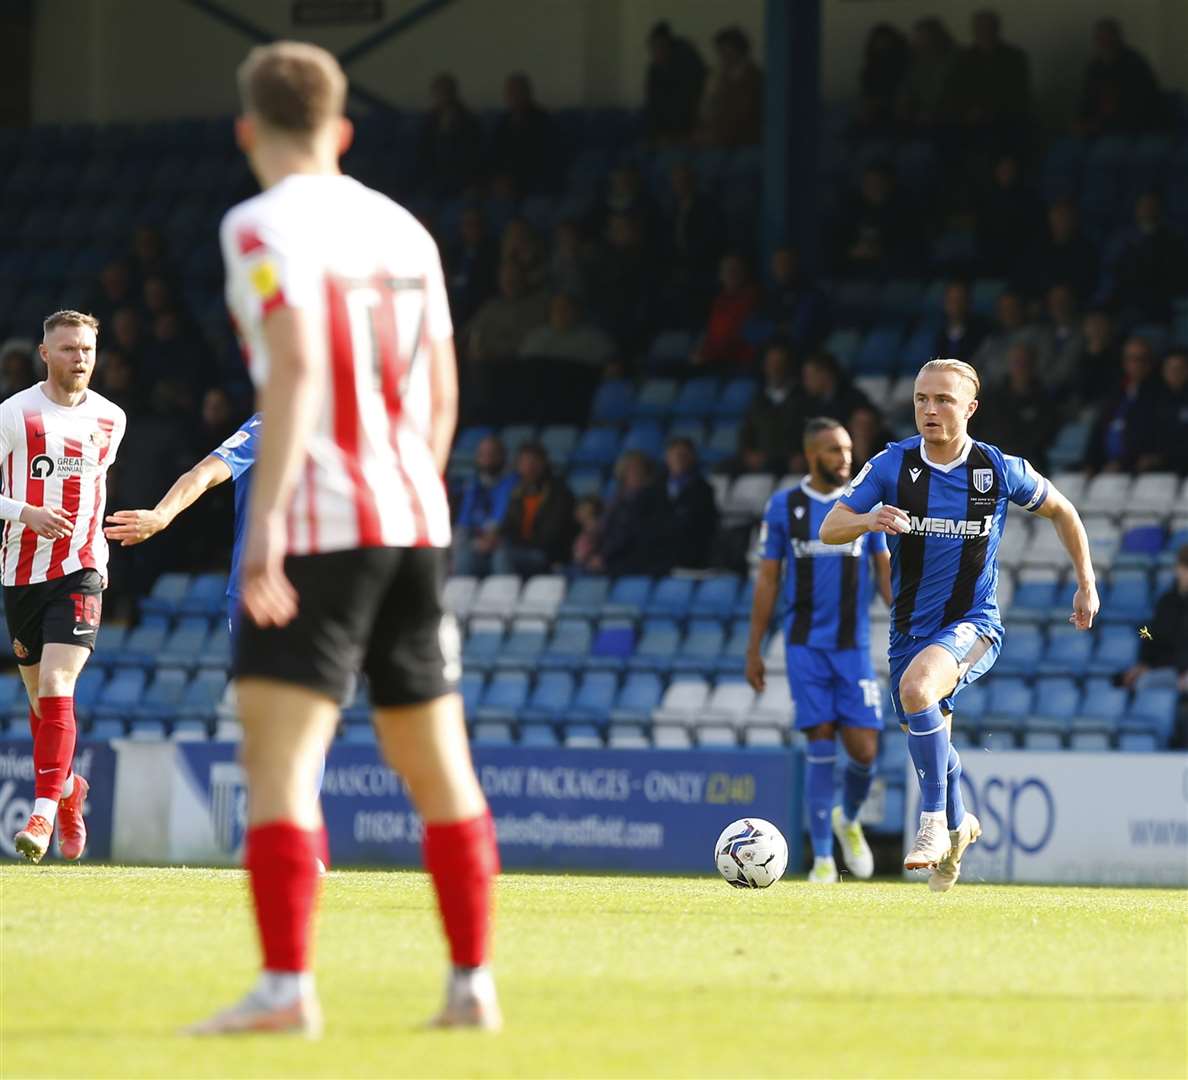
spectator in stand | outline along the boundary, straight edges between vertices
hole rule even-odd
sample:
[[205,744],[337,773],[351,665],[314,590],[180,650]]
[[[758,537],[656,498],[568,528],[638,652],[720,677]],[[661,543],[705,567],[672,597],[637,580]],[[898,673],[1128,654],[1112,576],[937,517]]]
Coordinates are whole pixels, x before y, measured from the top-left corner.
[[134,231],[132,240],[131,263],[132,276],[135,281],[141,283],[154,276],[163,278],[171,282],[176,280],[176,271],[169,257],[164,238],[159,230],[149,225],[138,225]]
[[615,167],[608,176],[605,194],[591,216],[590,227],[593,234],[605,236],[614,217],[629,216],[635,220],[640,231],[641,241],[651,257],[662,245],[658,243],[663,231],[662,215],[658,204],[647,189],[639,170],[634,164],[624,163]]
[[1121,362],[1121,351],[1113,318],[1109,313],[1101,309],[1087,311],[1082,322],[1082,344],[1077,356],[1075,366],[1074,394],[1080,400],[1086,402],[1101,402],[1115,387]]
[[799,403],[798,389],[792,366],[792,354],[789,346],[781,342],[771,342],[765,349],[762,362],[763,384],[750,405],[740,427],[738,456],[731,464],[731,471],[755,473],[764,472],[779,475],[788,470],[790,459],[801,450],[805,415]]
[[543,291],[528,291],[521,269],[516,264],[508,262],[501,265],[499,271],[499,294],[482,304],[469,325],[468,332],[469,358],[481,361],[502,361],[516,356],[527,333],[546,319],[548,310],[548,297]]
[[580,225],[574,219],[565,219],[556,224],[553,235],[553,247],[549,263],[549,277],[552,288],[555,292],[564,292],[585,301],[588,291],[588,255],[585,249]]
[[535,101],[531,79],[524,73],[513,73],[505,80],[504,97],[507,110],[499,120],[494,133],[491,160],[493,172],[509,174],[515,179],[518,188],[525,196],[550,193],[558,189],[562,168],[560,149],[553,123],[548,113]]
[[208,388],[202,398],[198,439],[202,446],[207,448],[217,446],[236,431],[245,418],[237,415],[232,400],[226,389],[219,386]]
[[452,548],[453,572],[457,574],[484,576],[490,572],[493,556],[500,542],[500,527],[509,507],[512,492],[518,479],[506,471],[506,449],[498,437],[491,435],[482,439],[476,448],[474,473],[463,487],[460,504],[453,531]]
[[655,271],[650,254],[643,241],[639,224],[635,218],[627,214],[616,214],[609,221],[604,242],[592,261],[589,276],[590,307],[597,322],[611,333],[619,346],[631,352],[641,348],[650,328],[652,316],[651,306],[655,283]]
[[521,445],[516,456],[516,480],[500,530],[501,543],[494,552],[493,569],[498,573],[512,573],[525,576],[547,572],[568,562],[574,535],[574,497],[564,480],[553,475],[544,447],[534,441]]
[[664,491],[658,480],[655,462],[641,451],[628,451],[620,457],[615,468],[616,489],[604,519],[600,552],[593,560],[593,569],[615,576],[630,574],[662,575],[673,568],[673,553],[671,549],[672,521]]
[[1158,425],[1155,444],[1162,456],[1161,467],[1174,471],[1182,476],[1188,475],[1188,348],[1178,345],[1165,355],[1161,370],[1162,384],[1159,388],[1160,398]]
[[1023,50],[1004,41],[1001,36],[1001,19],[997,12],[983,8],[972,15],[972,44],[962,50],[955,69],[952,90],[952,105],[962,126],[969,132],[983,134],[999,145],[1017,146],[1025,140],[1031,109],[1031,95],[1029,61]]
[[712,302],[705,330],[690,359],[695,366],[714,365],[750,366],[755,356],[755,348],[744,336],[745,323],[759,309],[760,295],[746,260],[740,254],[727,254],[721,261],[719,274],[720,290]]
[[718,65],[706,89],[702,115],[704,140],[711,145],[728,147],[757,145],[761,141],[764,91],[763,73],[752,58],[750,42],[746,34],[736,25],[719,30],[714,39]]
[[671,211],[666,220],[666,259],[668,274],[665,290],[666,325],[673,327],[695,325],[700,313],[708,307],[713,293],[714,272],[725,248],[727,231],[725,217],[717,202],[698,188],[696,173],[690,164],[681,161],[673,167],[669,178],[672,195]]
[[111,331],[110,344],[120,349],[138,372],[144,367],[143,358],[146,343],[144,337],[142,320],[138,309],[129,306],[118,309],[113,313],[110,325]]
[[602,522],[604,509],[601,498],[592,494],[578,500],[575,507],[575,521],[579,531],[573,543],[572,556],[573,566],[582,572],[597,573],[600,566],[600,551],[602,539]]
[[122,307],[134,306],[136,302],[132,277],[128,261],[123,259],[117,259],[105,265],[99,274],[97,291],[91,300],[87,309],[99,319],[102,326],[108,326],[116,310]]
[[421,194],[433,197],[455,197],[472,188],[480,178],[484,142],[482,125],[461,99],[457,80],[452,74],[443,73],[436,76],[430,84],[430,109],[422,123],[417,150],[417,188]]
[[174,294],[174,290],[166,278],[155,274],[144,279],[141,289],[141,308],[149,324],[158,316],[169,311],[177,312],[184,319],[183,306]]
[[836,358],[828,352],[820,351],[807,356],[801,369],[801,383],[803,394],[801,404],[806,416],[850,417],[856,409],[871,404],[864,393],[852,385],[842,372]]
[[1161,389],[1154,373],[1155,363],[1153,351],[1148,341],[1133,335],[1125,342],[1122,352],[1122,379],[1117,391],[1099,408],[1090,440],[1087,464],[1093,471],[1118,472],[1144,472],[1157,467],[1160,459],[1157,443]]
[[496,244],[489,236],[482,210],[475,206],[468,206],[461,213],[457,241],[446,250],[445,257],[450,304],[454,321],[460,325],[469,320],[481,304],[495,292],[499,259]]
[[1028,237],[1019,250],[1026,253],[1015,269],[1015,277],[1030,295],[1040,294],[1051,282],[1062,282],[1072,285],[1081,297],[1089,297],[1097,285],[1099,254],[1096,245],[1080,230],[1078,209],[1072,201],[1060,198],[1049,205],[1046,216],[1046,227],[1037,243],[1032,244]]
[[[0,344],[0,400],[6,399],[16,393],[27,388],[40,380],[33,360],[35,348],[31,339],[19,338],[11,338]],[[96,377],[100,376],[100,371],[96,371]]]
[[[954,359],[970,362],[988,331],[988,327],[983,319],[972,312],[969,286],[965,281],[953,280],[948,283],[943,294],[944,325],[938,332],[932,352],[935,357]],[[847,415],[835,412],[821,412],[820,415]]]
[[996,300],[996,324],[989,334],[983,339],[970,362],[978,372],[981,380],[988,385],[1006,378],[1010,366],[1009,353],[1016,344],[1023,343],[1035,348],[1041,337],[1039,329],[1026,323],[1026,311],[1021,294],[1012,290],[1005,290]]
[[674,35],[667,21],[659,21],[652,27],[648,39],[650,59],[646,73],[644,114],[648,137],[657,145],[689,142],[696,128],[707,75],[706,65],[697,50],[688,40]]
[[1156,192],[1146,192],[1139,196],[1135,205],[1135,225],[1120,232],[1112,242],[1105,258],[1100,300],[1118,309],[1125,319],[1166,321],[1170,318],[1173,300],[1183,291],[1188,280],[1188,251],[1181,236],[1164,221],[1162,199]]
[[1101,18],[1095,24],[1093,32],[1093,55],[1085,70],[1078,127],[1083,134],[1135,134],[1163,126],[1166,112],[1159,84],[1148,62],[1125,42],[1121,25],[1115,18]]
[[519,349],[519,355],[526,359],[565,361],[603,368],[616,354],[615,342],[601,329],[580,319],[581,309],[575,298],[565,293],[558,293],[551,299],[548,322],[531,330],[525,337]]
[[918,264],[924,230],[922,220],[897,189],[893,170],[887,162],[873,162],[864,169],[859,191],[850,197],[838,217],[834,230],[834,265],[839,273],[868,277],[883,276],[890,273],[908,273]]
[[828,300],[824,292],[803,274],[798,249],[790,247],[781,247],[772,252],[770,265],[771,283],[765,294],[761,310],[763,315],[773,322],[775,335],[790,342],[798,350],[813,348],[820,344],[829,330],[830,322]]
[[712,545],[717,530],[718,514],[713,488],[701,473],[696,450],[692,441],[683,437],[669,439],[665,453],[666,474],[664,484],[671,529],[670,553],[674,566],[702,570],[709,566]]
[[854,408],[849,417],[848,428],[852,442],[852,470],[855,474],[873,457],[896,439],[894,432],[887,426],[882,415],[874,405],[864,404]]
[[898,101],[911,58],[908,40],[902,32],[888,23],[878,23],[869,31],[865,42],[863,63],[860,73],[860,102],[857,125],[860,130],[873,133],[890,131],[894,126]]
[[1172,669],[1176,676],[1176,684],[1181,694],[1188,694],[1188,545],[1183,545],[1177,552],[1173,584],[1157,601],[1154,612],[1148,625],[1150,633],[1140,639],[1138,662],[1122,674],[1121,681],[1126,688],[1133,688],[1151,670]]
[[535,230],[527,220],[521,217],[514,217],[505,225],[500,242],[500,263],[514,263],[521,271],[527,288],[532,292],[543,288],[547,285],[548,269],[545,252],[541,241]]
[[899,112],[904,125],[925,134],[940,133],[951,120],[948,95],[958,61],[957,45],[945,24],[938,18],[929,16],[914,23],[911,40],[911,55],[899,100]]
[[1004,452],[1026,458],[1041,472],[1046,471],[1048,449],[1056,433],[1060,411],[1059,404],[1040,379],[1036,351],[1033,346],[1025,342],[1018,342],[1008,350],[1008,371],[1005,377],[988,384],[980,371],[985,388],[977,412],[971,422],[976,438],[1000,447]]
[[1038,196],[1024,180],[1019,159],[1014,153],[1000,155],[994,165],[990,186],[980,200],[978,211],[978,227],[979,249],[985,270],[995,275],[1006,276],[1017,266],[1020,252],[1031,246],[1043,223],[1043,208]]
[[144,389],[138,379],[135,367],[118,347],[112,346],[102,350],[99,355],[92,384],[100,393],[120,407],[131,417],[137,417],[144,409],[142,394]]
[[1080,374],[1078,364],[1084,350],[1084,337],[1078,312],[1076,294],[1070,285],[1061,283],[1051,286],[1045,298],[1046,321],[1037,328],[1036,341],[1039,359],[1039,372],[1044,385],[1057,396],[1062,405],[1062,412],[1068,413],[1068,396],[1077,392]]
[[193,333],[187,333],[176,311],[166,310],[155,316],[152,323],[152,332],[143,349],[138,372],[149,388],[164,379],[186,386],[191,403],[198,401],[211,382],[211,368],[206,351]]

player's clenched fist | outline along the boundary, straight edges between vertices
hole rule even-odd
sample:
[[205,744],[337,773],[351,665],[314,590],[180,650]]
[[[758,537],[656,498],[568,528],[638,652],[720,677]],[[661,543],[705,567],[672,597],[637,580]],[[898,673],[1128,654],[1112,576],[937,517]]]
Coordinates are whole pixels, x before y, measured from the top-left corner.
[[910,519],[904,511],[896,507],[884,505],[867,514],[869,531],[893,534],[902,534],[910,531]]
[[50,506],[31,506],[27,505],[20,515],[20,520],[35,533],[39,536],[48,539],[56,539],[68,536],[73,532],[73,521],[63,510]]

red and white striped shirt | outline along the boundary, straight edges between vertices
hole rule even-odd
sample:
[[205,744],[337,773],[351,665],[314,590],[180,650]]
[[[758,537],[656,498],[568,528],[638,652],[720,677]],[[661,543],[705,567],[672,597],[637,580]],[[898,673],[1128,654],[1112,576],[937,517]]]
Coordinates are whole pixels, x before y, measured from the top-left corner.
[[84,568],[93,568],[107,581],[108,545],[103,533],[107,473],[126,429],[125,412],[91,388],[79,404],[71,408],[52,402],[39,383],[0,402],[0,471],[3,496],[34,506],[50,506],[61,509],[75,520],[71,535],[55,540],[43,539],[19,521],[4,521],[2,555],[2,578],[4,586],[21,586],[52,580]]
[[453,332],[439,254],[433,238],[410,213],[386,197],[345,176],[291,175],[265,192],[234,207],[223,220],[220,235],[226,271],[227,299],[255,385],[263,386],[270,366],[263,329],[265,317],[280,305],[300,309],[310,327],[313,348],[321,349],[326,376],[318,415],[301,475],[288,510],[288,552],[299,555],[371,547],[449,546],[450,522],[446,492],[429,444],[431,417],[430,343],[450,339]]

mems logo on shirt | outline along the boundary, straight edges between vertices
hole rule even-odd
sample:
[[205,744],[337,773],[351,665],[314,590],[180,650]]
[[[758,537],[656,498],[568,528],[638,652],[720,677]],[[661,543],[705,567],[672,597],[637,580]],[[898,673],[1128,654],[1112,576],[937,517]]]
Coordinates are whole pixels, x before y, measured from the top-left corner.
[[929,516],[921,517],[910,515],[910,532],[916,535],[953,537],[958,539],[988,537],[991,533],[994,517],[992,513],[981,519],[973,520],[963,520]]

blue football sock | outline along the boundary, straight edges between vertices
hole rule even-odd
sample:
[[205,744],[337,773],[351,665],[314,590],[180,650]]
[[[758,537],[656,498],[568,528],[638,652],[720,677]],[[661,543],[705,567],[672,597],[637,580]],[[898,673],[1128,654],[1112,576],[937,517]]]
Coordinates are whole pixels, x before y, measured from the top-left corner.
[[921,811],[934,813],[946,810],[946,775],[950,741],[944,718],[938,705],[934,704],[921,712],[907,714],[908,734],[908,749],[920,783],[921,797]]
[[851,760],[846,767],[843,780],[842,807],[843,814],[848,823],[857,820],[860,809],[869,792],[876,769],[875,762],[865,766]]
[[833,841],[831,817],[834,800],[834,770],[836,758],[835,744],[833,740],[813,740],[808,743],[806,761],[806,792],[810,835],[815,858],[833,857]]
[[946,806],[947,824],[951,830],[959,827],[965,815],[965,808],[962,795],[960,782],[962,773],[961,760],[957,751],[950,743],[948,756]]

